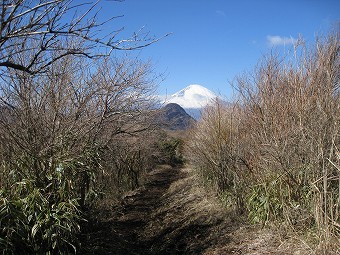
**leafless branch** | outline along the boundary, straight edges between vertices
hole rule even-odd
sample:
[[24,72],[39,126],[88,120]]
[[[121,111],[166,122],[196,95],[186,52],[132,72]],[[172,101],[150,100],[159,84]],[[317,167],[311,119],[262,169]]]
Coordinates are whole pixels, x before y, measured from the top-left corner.
[[[142,34],[136,33],[131,37],[126,39],[119,39],[118,36],[121,29],[117,30],[105,35],[101,28],[104,25],[123,16],[115,16],[103,21],[98,21],[98,14],[100,10],[96,10],[100,2],[75,4],[73,0],[27,1],[4,0],[0,6],[0,67],[5,67],[19,70],[32,74],[40,73],[56,61],[66,56],[75,54],[91,58],[106,56],[115,50],[133,50],[142,48],[150,45],[169,35],[167,34],[158,38],[143,38]],[[48,57],[45,53],[44,58],[39,57],[45,52],[53,52],[57,52],[59,56]],[[24,59],[19,59],[18,55],[25,55]],[[76,48],[72,46],[75,43],[80,46]],[[66,47],[59,47],[63,44]]]

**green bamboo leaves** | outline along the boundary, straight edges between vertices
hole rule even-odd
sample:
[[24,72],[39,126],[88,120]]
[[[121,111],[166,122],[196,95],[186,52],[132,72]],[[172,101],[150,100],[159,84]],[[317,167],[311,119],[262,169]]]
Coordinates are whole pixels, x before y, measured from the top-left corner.
[[77,200],[71,198],[66,195],[62,196],[58,199],[51,199],[51,195],[48,188],[44,189],[36,188],[34,182],[29,180],[24,180],[13,185],[16,186],[17,193],[5,196],[6,192],[2,191],[0,195],[0,249],[6,254],[67,254],[76,252],[77,241],[74,236],[80,230],[79,225],[80,215],[79,206]]

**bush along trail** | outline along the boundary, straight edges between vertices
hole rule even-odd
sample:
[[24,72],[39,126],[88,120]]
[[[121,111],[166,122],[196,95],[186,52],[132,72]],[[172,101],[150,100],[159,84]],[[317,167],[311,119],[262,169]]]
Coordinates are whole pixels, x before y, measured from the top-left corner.
[[162,166],[150,173],[144,186],[132,192],[126,194],[119,205],[105,206],[105,208],[98,207],[83,227],[81,239],[82,247],[78,254],[203,254],[207,255],[218,254],[287,254],[292,247],[283,245],[274,233],[245,225],[241,223],[242,217],[225,209],[215,196],[196,184],[195,177],[191,172],[191,168],[173,168],[169,166]]

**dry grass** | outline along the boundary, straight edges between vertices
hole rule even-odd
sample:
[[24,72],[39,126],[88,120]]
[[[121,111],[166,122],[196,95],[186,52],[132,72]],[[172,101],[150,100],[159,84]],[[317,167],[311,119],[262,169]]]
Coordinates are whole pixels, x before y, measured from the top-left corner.
[[[340,240],[339,210],[340,198],[339,160],[340,136],[339,122],[340,118],[340,101],[339,72],[340,68],[339,49],[339,32],[335,31],[324,37],[318,39],[313,47],[308,47],[301,41],[291,58],[283,58],[273,53],[258,64],[253,73],[238,77],[234,85],[239,92],[239,100],[232,105],[225,105],[219,102],[205,110],[202,119],[191,133],[188,149],[188,156],[204,183],[210,184],[228,205],[240,212],[246,212],[251,222],[266,225],[277,224],[282,233],[292,233],[292,242],[287,242],[294,246],[309,247],[316,254],[339,254]],[[313,236],[305,234],[312,232]]]
[[166,192],[161,198],[159,207],[152,213],[151,218],[144,231],[143,235],[145,239],[155,239],[162,237],[162,243],[155,244],[155,248],[160,250],[169,249],[178,242],[186,245],[186,249],[188,253],[195,251],[201,251],[204,247],[208,247],[219,240],[227,230],[223,229],[225,225],[221,223],[228,219],[226,211],[223,209],[216,196],[212,194],[207,194],[206,190],[199,186],[195,176],[192,176],[189,168],[184,168],[181,172],[182,178],[172,183]]
[[[316,254],[302,239],[298,239],[293,235],[287,235],[283,236],[281,230],[274,225],[269,228],[264,229],[259,225],[250,225],[245,222],[243,217],[222,205],[220,199],[212,189],[208,189],[200,184],[198,177],[190,166],[181,170],[183,177],[172,183],[161,199],[161,203],[156,211],[152,213],[150,221],[146,226],[142,235],[144,240],[159,240],[160,235],[162,239],[161,243],[154,244],[154,249],[164,250],[171,249],[175,247],[176,242],[186,242],[186,254],[203,254],[207,255],[238,254],[246,255],[263,254],[297,254],[301,255]],[[184,236],[183,232],[188,233]]]

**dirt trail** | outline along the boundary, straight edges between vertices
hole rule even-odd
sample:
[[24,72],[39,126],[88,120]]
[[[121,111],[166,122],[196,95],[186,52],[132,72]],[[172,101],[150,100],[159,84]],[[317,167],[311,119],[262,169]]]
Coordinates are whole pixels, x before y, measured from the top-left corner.
[[[120,205],[116,205],[106,209],[100,208],[93,218],[87,223],[86,230],[82,237],[82,248],[78,254],[119,254],[132,255],[137,254],[141,255],[172,254],[203,254],[207,255],[218,254],[283,254],[268,248],[268,242],[273,243],[272,235],[261,237],[249,229],[244,233],[245,229],[238,222],[235,215],[231,214],[227,215],[226,211],[211,194],[207,194],[202,187],[199,187],[187,169],[173,168],[163,166],[150,173],[144,186],[137,190],[126,195]],[[251,235],[254,237],[247,240],[243,237]]]
[[[178,168],[162,167],[149,173],[149,178],[143,187],[125,196],[121,204],[105,211],[100,211],[96,218],[90,220],[86,228],[88,233],[84,234],[83,239],[83,247],[80,253],[85,254],[196,254],[202,254],[205,249],[213,244],[211,239],[214,238],[210,230],[221,222],[221,218],[211,219],[205,218],[201,215],[192,215],[192,217],[185,215],[188,210],[187,206],[191,203],[195,203],[195,197],[186,194],[190,186],[187,181],[183,181],[188,177],[186,172]],[[170,185],[175,185],[174,189],[170,190]],[[192,208],[192,213],[195,213]]]

